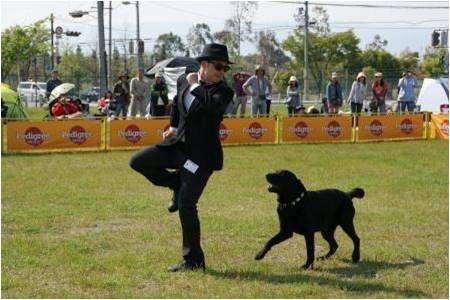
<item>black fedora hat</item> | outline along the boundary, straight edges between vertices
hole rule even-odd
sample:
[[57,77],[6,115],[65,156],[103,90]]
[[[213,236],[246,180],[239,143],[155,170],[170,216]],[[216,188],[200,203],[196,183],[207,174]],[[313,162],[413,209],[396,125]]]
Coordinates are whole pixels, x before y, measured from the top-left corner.
[[206,44],[203,49],[202,53],[196,58],[199,62],[203,60],[219,60],[227,62],[229,64],[233,64],[229,59],[227,48],[225,45],[214,43],[210,43],[212,44]]

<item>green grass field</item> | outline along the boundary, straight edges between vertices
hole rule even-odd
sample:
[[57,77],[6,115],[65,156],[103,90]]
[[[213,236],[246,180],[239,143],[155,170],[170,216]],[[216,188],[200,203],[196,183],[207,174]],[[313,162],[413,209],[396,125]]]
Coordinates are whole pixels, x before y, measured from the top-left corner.
[[[119,151],[103,153],[76,153],[29,155],[3,155],[2,160],[2,271],[1,286],[3,298],[449,298],[448,263],[449,228],[448,219],[448,142],[437,140],[348,144],[325,144],[224,147],[225,166],[223,171],[214,173],[199,203],[199,213],[202,225],[202,244],[206,255],[207,273],[197,272],[168,273],[165,268],[180,259],[181,238],[178,215],[166,212],[167,202],[171,195],[168,190],[152,186],[140,175],[132,171],[127,164],[133,151]],[[361,186],[367,193],[364,199],[354,201],[356,209],[355,226],[361,240],[361,263],[350,263],[352,243],[340,228],[336,231],[336,239],[340,246],[332,260],[315,262],[315,270],[301,271],[306,255],[304,239],[298,235],[272,249],[263,261],[253,261],[254,254],[278,229],[275,195],[267,193],[264,174],[270,170],[285,168],[295,171],[309,189],[334,187],[346,190]],[[316,257],[328,251],[326,242],[316,234]]]

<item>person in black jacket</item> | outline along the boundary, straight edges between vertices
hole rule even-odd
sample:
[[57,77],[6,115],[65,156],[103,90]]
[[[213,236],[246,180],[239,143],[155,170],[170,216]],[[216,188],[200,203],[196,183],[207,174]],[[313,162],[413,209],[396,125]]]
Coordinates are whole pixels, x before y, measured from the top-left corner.
[[46,86],[46,92],[47,100],[54,88],[62,84],[63,83],[58,77],[58,72],[57,70],[53,70],[51,73],[51,78],[47,81]]
[[166,84],[163,80],[161,74],[157,73],[155,76],[155,82],[152,84],[150,89],[151,93],[151,100],[150,107],[151,107],[150,111],[152,116],[164,116],[166,113],[166,108],[168,104],[168,88]]
[[126,73],[119,75],[119,80],[114,84],[113,91],[113,97],[115,102],[116,110],[115,108],[115,113],[116,117],[118,117],[122,111],[122,117],[126,117],[128,110],[128,109],[130,102],[130,94],[129,77],[127,73]]
[[[223,169],[223,154],[219,136],[219,128],[228,104],[232,101],[234,92],[224,81],[224,73],[229,70],[229,58],[226,46],[214,43],[205,45],[202,53],[197,59],[201,65],[198,73],[189,73],[178,80],[177,94],[174,98],[170,127],[163,135],[163,141],[156,145],[144,149],[134,154],[130,161],[130,167],[145,176],[149,181],[158,186],[169,187],[174,193],[168,207],[169,212],[179,211],[179,215],[182,227],[182,260],[167,269],[173,272],[186,269],[194,269],[205,268],[204,254],[200,244],[200,224],[197,212],[197,203],[209,178],[213,171]],[[172,173],[168,169],[176,169]]]

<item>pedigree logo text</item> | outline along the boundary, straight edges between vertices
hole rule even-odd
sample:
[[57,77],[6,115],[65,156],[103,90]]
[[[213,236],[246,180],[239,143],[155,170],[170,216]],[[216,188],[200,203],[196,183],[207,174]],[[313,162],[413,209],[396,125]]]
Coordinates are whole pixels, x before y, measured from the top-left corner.
[[84,143],[87,139],[93,136],[93,132],[88,132],[81,126],[74,126],[68,131],[64,131],[61,133],[61,137],[64,138],[69,138],[71,142],[76,143],[74,144],[80,145]]
[[260,123],[258,122],[254,122],[250,124],[248,128],[243,128],[243,132],[249,134],[251,138],[256,139],[256,140],[261,138],[268,130],[267,128],[262,127]]
[[368,129],[373,135],[378,136],[382,135],[384,129],[388,127],[387,126],[382,124],[380,120],[375,119],[368,125],[366,125],[366,129]]
[[121,137],[123,137],[128,141],[132,143],[137,143],[143,137],[147,135],[147,132],[145,131],[141,131],[139,127],[137,125],[131,124],[124,130],[126,131],[120,130],[118,131],[118,135]]
[[332,121],[327,125],[322,127],[322,130],[326,132],[327,132],[327,134],[335,138],[339,136],[342,132],[345,129],[336,121]]
[[308,134],[312,132],[312,128],[308,126],[305,122],[301,121],[299,121],[299,122],[294,125],[296,126],[290,126],[288,129],[289,132],[291,132],[295,133],[295,135],[301,138],[305,138]]
[[45,140],[50,138],[50,134],[43,133],[39,128],[35,127],[30,127],[24,131],[26,132],[24,133],[17,132],[16,135],[17,140],[23,140],[29,145],[33,146],[37,146],[43,143]]

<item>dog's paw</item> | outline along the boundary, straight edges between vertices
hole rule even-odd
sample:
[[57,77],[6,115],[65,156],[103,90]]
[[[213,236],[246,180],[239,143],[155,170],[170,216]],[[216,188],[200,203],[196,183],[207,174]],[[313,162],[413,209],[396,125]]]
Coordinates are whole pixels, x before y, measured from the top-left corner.
[[304,270],[313,270],[314,268],[312,262],[311,264],[305,263],[307,264],[304,264],[301,268]]

